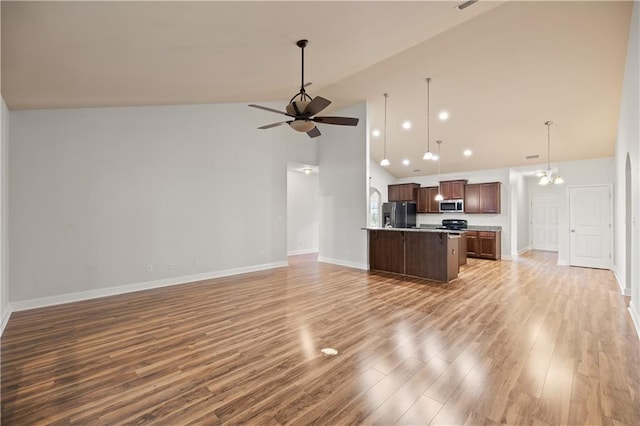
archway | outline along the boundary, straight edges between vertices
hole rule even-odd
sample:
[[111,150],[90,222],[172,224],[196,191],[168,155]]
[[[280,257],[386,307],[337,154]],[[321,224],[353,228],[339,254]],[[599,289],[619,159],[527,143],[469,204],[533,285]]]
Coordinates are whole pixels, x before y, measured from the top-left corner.
[[370,187],[370,194],[369,201],[370,205],[369,214],[369,225],[374,227],[381,226],[380,211],[382,198],[381,193],[378,189],[374,187]]

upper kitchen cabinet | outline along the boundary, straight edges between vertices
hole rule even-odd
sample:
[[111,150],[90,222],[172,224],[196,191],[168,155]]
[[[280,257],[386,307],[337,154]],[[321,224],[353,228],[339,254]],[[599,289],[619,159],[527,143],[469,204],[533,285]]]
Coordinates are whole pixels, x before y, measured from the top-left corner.
[[438,192],[438,187],[422,187],[418,189],[417,213],[440,213],[439,206],[439,202],[435,200],[435,198]]
[[417,202],[418,198],[418,190],[420,187],[420,185],[416,183],[407,183],[405,184],[398,184],[388,185],[388,201],[391,202],[401,201],[410,202]]
[[464,199],[465,189],[466,184],[468,180],[455,180],[451,181],[444,181],[440,182],[440,189],[444,200],[459,200]]
[[501,189],[501,182],[493,182],[491,183],[467,184],[465,189],[464,198],[464,209],[465,213],[492,213],[496,214],[500,213],[501,209],[500,195]]

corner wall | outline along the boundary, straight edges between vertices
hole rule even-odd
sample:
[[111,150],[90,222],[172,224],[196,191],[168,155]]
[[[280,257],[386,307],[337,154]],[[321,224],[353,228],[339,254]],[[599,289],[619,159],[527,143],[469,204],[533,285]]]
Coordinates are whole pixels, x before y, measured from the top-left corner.
[[367,108],[365,102],[332,113],[332,115],[356,117],[361,120],[357,127],[335,126],[321,126],[322,135],[318,138],[318,155],[320,171],[319,177],[320,201],[320,223],[319,256],[317,260],[367,270],[367,232],[360,229],[367,225],[368,175],[368,164],[369,160],[367,144],[366,116]]
[[[622,290],[632,296],[629,309],[639,336],[640,332],[640,268],[638,264],[638,257],[640,253],[640,229],[638,225],[640,204],[640,120],[640,62],[640,2],[634,1],[629,37],[621,103],[615,152],[615,245],[614,259],[616,267],[616,275]],[[627,189],[625,173],[627,154],[630,158],[631,168],[631,188]],[[626,227],[626,204],[631,202],[631,230]],[[631,253],[627,252],[626,245],[626,235],[631,235]],[[631,271],[631,277],[627,277],[627,271]],[[631,195],[630,200],[627,194]]]
[[9,303],[9,254],[8,233],[9,229],[8,224],[8,199],[9,187],[8,183],[9,171],[9,120],[10,114],[3,98],[0,107],[0,336],[10,316]]

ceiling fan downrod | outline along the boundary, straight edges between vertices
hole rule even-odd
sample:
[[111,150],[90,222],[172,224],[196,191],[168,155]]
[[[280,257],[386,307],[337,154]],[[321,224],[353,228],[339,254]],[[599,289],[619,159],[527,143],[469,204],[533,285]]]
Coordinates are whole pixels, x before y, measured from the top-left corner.
[[294,100],[299,96],[301,101],[305,101],[307,98],[310,102],[313,99],[306,93],[304,79],[304,50],[308,43],[309,40],[303,39],[296,42],[296,44],[301,50],[301,82],[300,89],[299,93],[294,96],[290,101],[290,104]]

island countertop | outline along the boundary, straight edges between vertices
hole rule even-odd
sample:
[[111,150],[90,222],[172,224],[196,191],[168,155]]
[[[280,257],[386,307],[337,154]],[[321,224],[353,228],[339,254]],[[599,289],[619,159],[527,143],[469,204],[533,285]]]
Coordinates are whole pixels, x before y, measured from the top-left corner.
[[386,231],[415,232],[444,233],[451,234],[450,236],[453,238],[457,238],[461,232],[464,232],[464,230],[460,231],[456,230],[441,229],[431,228],[397,228],[375,227],[362,227],[361,230],[376,231]]

